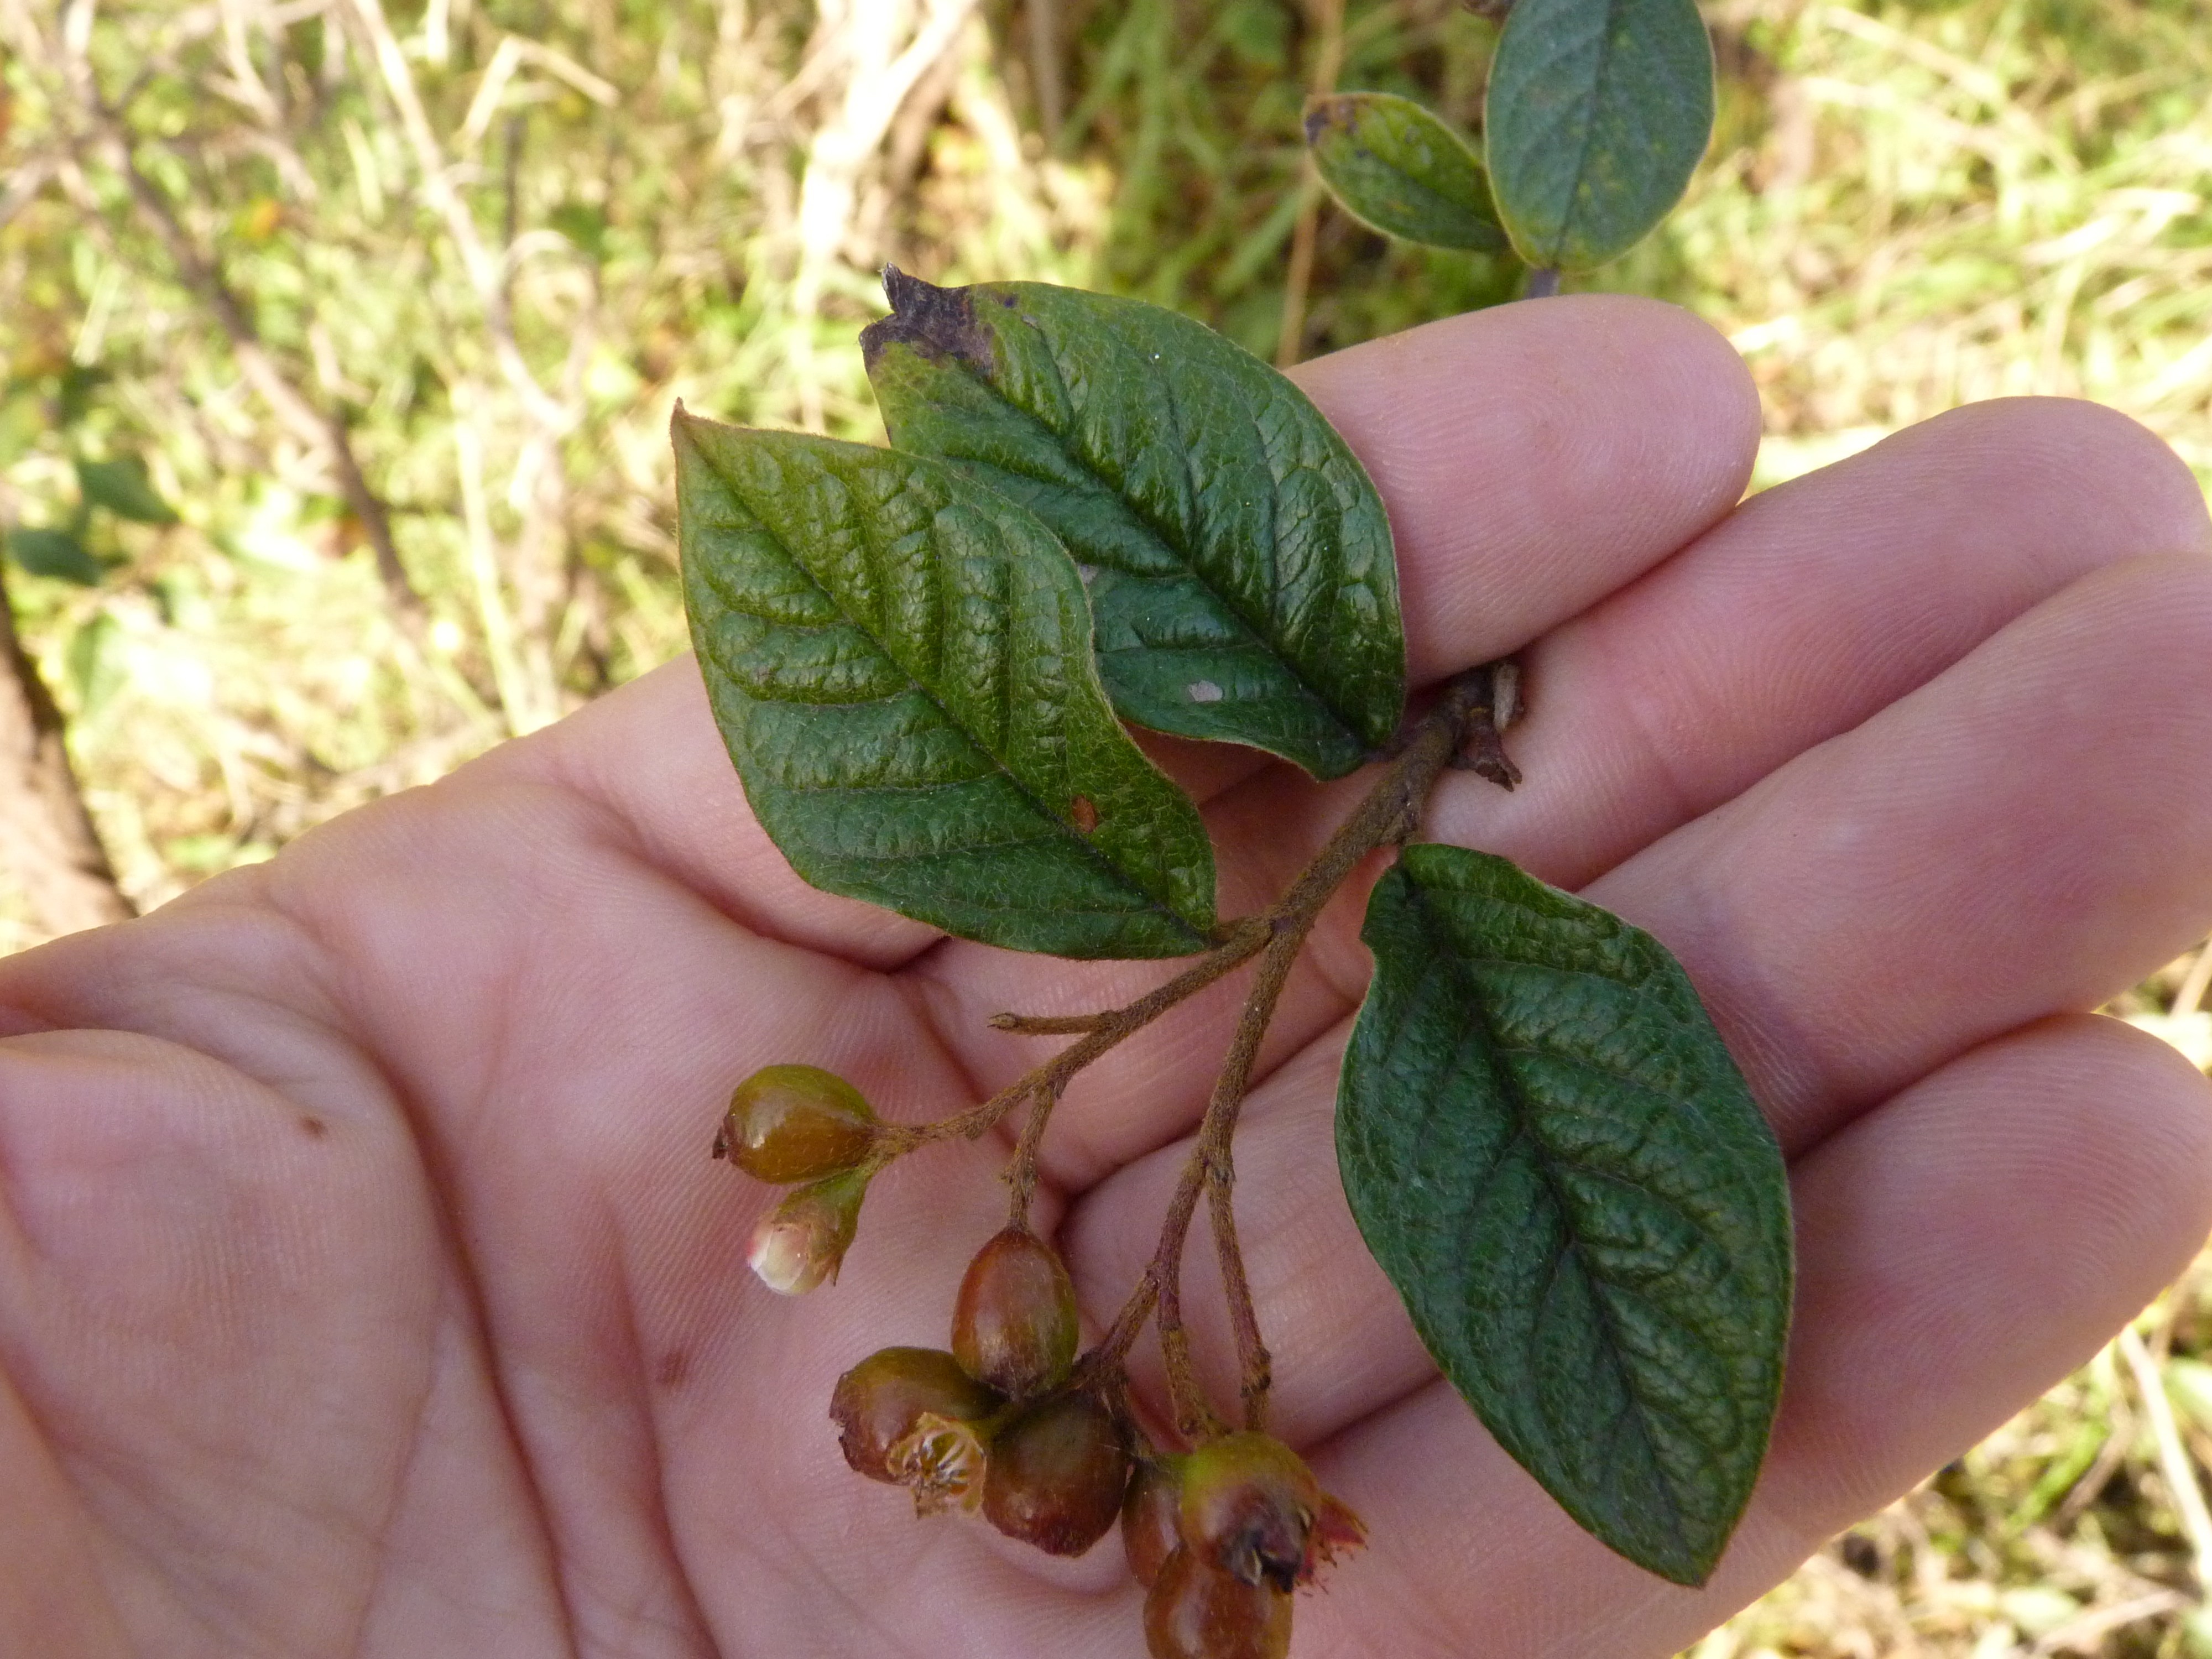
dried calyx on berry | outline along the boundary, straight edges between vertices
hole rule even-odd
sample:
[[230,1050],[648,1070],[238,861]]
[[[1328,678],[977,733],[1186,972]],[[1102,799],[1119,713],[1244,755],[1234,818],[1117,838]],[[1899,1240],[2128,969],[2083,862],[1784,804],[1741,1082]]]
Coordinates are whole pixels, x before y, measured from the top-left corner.
[[1151,1659],[1285,1659],[1289,1648],[1293,1617],[1291,1595],[1267,1583],[1248,1583],[1206,1565],[1188,1547],[1179,1547],[1169,1553],[1148,1591],[1144,1611],[1145,1634]]
[[1280,1592],[1312,1582],[1339,1549],[1355,1548],[1364,1541],[1364,1528],[1351,1508],[1322,1492],[1307,1464],[1280,1441],[1262,1433],[1244,1431],[1225,1435],[1196,1449],[1182,1461],[1179,1528],[1184,1543],[1199,1560],[1248,1586],[1265,1584]]
[[1109,1406],[1086,1391],[1055,1395],[1024,1408],[1000,1428],[991,1442],[982,1500],[983,1513],[1000,1532],[1058,1556],[1082,1555],[1111,1528],[1121,1510],[1131,1471],[1127,1431]]
[[854,1086],[834,1073],[809,1065],[776,1065],[758,1071],[737,1085],[713,1150],[715,1158],[727,1157],[749,1176],[777,1184],[811,1182],[859,1168],[876,1146],[880,1126],[867,1102]]
[[1076,1298],[1068,1274],[1054,1249],[1018,1222],[989,1239],[969,1264],[958,1291],[951,1332],[952,1351],[970,1375],[1017,1400],[1042,1394],[1066,1378],[1076,1356],[1079,1338]]
[[908,1486],[914,1492],[917,1512],[927,1515],[947,1507],[975,1508],[981,1498],[988,1425],[1005,1404],[1001,1395],[970,1377],[948,1352],[900,1346],[878,1351],[840,1376],[833,1395],[830,1414],[839,1428],[841,1449],[850,1468],[870,1479]]
[[858,1220],[870,1173],[858,1170],[821,1180],[789,1194],[760,1219],[750,1243],[747,1263],[765,1285],[782,1295],[799,1295],[836,1279],[841,1263],[856,1233]]

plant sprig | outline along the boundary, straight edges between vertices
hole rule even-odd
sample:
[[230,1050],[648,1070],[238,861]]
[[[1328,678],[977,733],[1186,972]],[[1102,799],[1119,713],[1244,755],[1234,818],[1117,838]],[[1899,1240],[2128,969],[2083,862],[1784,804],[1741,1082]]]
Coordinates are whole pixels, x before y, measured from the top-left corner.
[[[1127,1005],[1085,1013],[994,1016],[997,1030],[1073,1040],[988,1099],[927,1124],[880,1124],[837,1079],[780,1066],[740,1085],[717,1150],[797,1186],[756,1233],[755,1266],[780,1289],[834,1277],[875,1174],[923,1148],[986,1135],[1025,1111],[1006,1164],[1007,1224],[973,1259],[957,1298],[951,1352],[886,1349],[841,1379],[835,1413],[854,1468],[911,1488],[921,1510],[977,1506],[1001,1530],[1058,1553],[1080,1553],[1121,1516],[1156,1659],[1279,1656],[1289,1641],[1289,1595],[1364,1529],[1266,1429],[1273,1370],[1235,1224],[1235,1133],[1279,998],[1323,909],[1378,853],[1398,850],[1370,895],[1363,935],[1376,960],[1339,1085],[1338,1163],[1354,1218],[1441,1370],[1508,1449],[1585,1528],[1639,1565],[1685,1584],[1705,1580],[1749,1498],[1778,1401],[1790,1291],[1788,1189],[1775,1142],[1682,972],[1655,939],[1483,853],[1412,841],[1448,767],[1516,783],[1502,738],[1520,699],[1510,660],[1454,676],[1409,720],[1395,556],[1380,498],[1358,459],[1296,385],[1196,324],[1134,301],[1018,282],[944,289],[887,270],[891,312],[862,335],[894,451],[676,420],[687,599],[711,702],[758,819],[806,879],[986,943],[1072,957],[1189,957],[1181,971]],[[1370,224],[1449,246],[1516,249],[1539,295],[1635,241],[1678,195],[1710,119],[1711,54],[1689,0],[1520,0],[1505,23],[1481,154],[1407,100],[1355,93],[1312,106],[1307,127],[1323,178]],[[1172,1008],[1248,965],[1252,976],[1146,1265],[1098,1343],[1078,1355],[1072,1283],[1030,1218],[1045,1135],[1073,1079]],[[1378,764],[1377,780],[1275,902],[1252,916],[1216,918],[1212,852],[1194,803],[1147,762],[1121,724],[1255,747],[1326,780]],[[1208,1396],[1194,1361],[1182,1271],[1201,1204],[1218,1260],[1240,1399],[1232,1420]],[[1148,1324],[1160,1346],[1170,1423],[1157,1444],[1131,1395],[1127,1359]],[[1643,123],[1655,96],[1705,89]]]

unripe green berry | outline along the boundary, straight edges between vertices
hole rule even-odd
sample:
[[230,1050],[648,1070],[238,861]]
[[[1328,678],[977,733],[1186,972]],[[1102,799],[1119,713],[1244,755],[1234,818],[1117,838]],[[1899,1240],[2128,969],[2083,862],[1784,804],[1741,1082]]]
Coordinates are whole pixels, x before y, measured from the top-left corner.
[[763,1283],[780,1294],[799,1295],[835,1280],[845,1254],[854,1239],[868,1177],[857,1170],[833,1176],[790,1193],[757,1224],[749,1247],[748,1263]]
[[757,1072],[737,1086],[714,1147],[715,1156],[728,1156],[741,1170],[760,1180],[781,1184],[815,1181],[857,1168],[874,1145],[878,1126],[874,1114],[857,1089],[832,1073],[809,1065],[777,1065]]
[[1043,1393],[1066,1378],[1073,1365],[1080,1340],[1073,1282],[1054,1249],[1018,1224],[1000,1232],[982,1247],[968,1267],[957,1295],[951,1331],[952,1352],[972,1376],[1017,1400]]
[[1169,1554],[1180,1547],[1179,1522],[1181,1481],[1176,1467],[1169,1462],[1144,1457],[1139,1460],[1124,1502],[1121,1521],[1123,1546],[1133,1575],[1146,1587],[1152,1585]]
[[[926,1443],[955,1427],[975,1425],[991,1416],[1003,1403],[999,1395],[967,1376],[949,1352],[896,1346],[879,1351],[843,1374],[835,1388],[830,1414],[839,1428],[841,1449],[850,1468],[872,1480],[915,1486],[919,1504],[926,1492],[953,1485],[957,1472],[931,1468],[933,1452]],[[940,1465],[959,1462],[950,1446],[937,1449],[933,1461]]]
[[1266,1583],[1249,1584],[1207,1565],[1186,1547],[1171,1551],[1148,1590],[1144,1613],[1144,1629],[1151,1659],[1285,1659],[1289,1649],[1292,1620],[1291,1596]]
[[1111,1411],[1093,1395],[1079,1393],[1053,1396],[1031,1407],[1000,1430],[992,1443],[983,1492],[982,1511],[1000,1531],[1054,1555],[1082,1555],[1112,1527],[1121,1510],[1129,1478],[1130,1461],[1124,1430]]
[[1243,1431],[1222,1437],[1196,1449],[1183,1462],[1179,1521],[1182,1539],[1200,1560],[1247,1585],[1266,1584],[1281,1592],[1310,1581],[1338,1547],[1354,1547],[1364,1540],[1364,1528],[1350,1508],[1323,1492],[1306,1464],[1283,1443],[1262,1433]]

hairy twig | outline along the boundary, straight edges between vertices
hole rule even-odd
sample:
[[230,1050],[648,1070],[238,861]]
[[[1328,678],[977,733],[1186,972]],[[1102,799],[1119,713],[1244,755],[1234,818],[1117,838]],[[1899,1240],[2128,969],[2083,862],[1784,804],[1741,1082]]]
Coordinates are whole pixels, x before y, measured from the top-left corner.
[[883,1137],[885,1151],[894,1158],[923,1146],[958,1139],[975,1139],[995,1127],[1012,1109],[1027,1101],[1056,1097],[1073,1075],[1128,1036],[1260,952],[1270,934],[1263,916],[1232,924],[1224,940],[1176,977],[1126,1006],[1091,1017],[1095,1021],[1084,1038],[974,1108],[934,1122],[892,1129]]
[[[1464,749],[1503,760],[1492,714],[1496,671],[1487,665],[1455,678],[1405,734],[1386,774],[1275,904],[1255,920],[1266,929],[1258,971],[1164,1219],[1154,1257],[1105,1338],[1085,1361],[1086,1381],[1118,1370],[1147,1317],[1155,1312],[1176,1427],[1187,1438],[1201,1439],[1218,1430],[1218,1420],[1197,1382],[1182,1313],[1179,1276],[1188,1231],[1201,1194],[1206,1198],[1240,1361],[1240,1388],[1247,1427],[1263,1426],[1271,1373],[1234,1228],[1232,1137],[1261,1043],[1293,964],[1322,911],[1347,878],[1376,851],[1410,838],[1437,779]],[[1509,788],[1518,776],[1506,761],[1503,769],[1477,768]]]
[[1027,1016],[1013,1012],[1002,1012],[993,1016],[987,1023],[994,1029],[1018,1035],[1032,1036],[1078,1034],[1096,1030],[1103,1017],[1095,1013],[1063,1016]]
[[1058,1100],[1058,1091],[1040,1094],[1034,1097],[1013,1157],[1005,1176],[1010,1189],[1010,1224],[1025,1227],[1037,1179],[1038,1151],[1052,1111]]

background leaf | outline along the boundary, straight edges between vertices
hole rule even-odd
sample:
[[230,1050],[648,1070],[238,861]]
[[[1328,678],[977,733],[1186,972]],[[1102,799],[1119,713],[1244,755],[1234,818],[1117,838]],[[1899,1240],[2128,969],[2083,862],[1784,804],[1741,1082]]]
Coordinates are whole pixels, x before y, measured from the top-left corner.
[[1517,0],[1500,39],[1486,98],[1485,138],[1495,202],[1516,250],[1533,264],[1578,271],[1604,264],[1640,240],[1680,198],[1711,137],[1714,110],[1713,50],[1693,0]]
[[1373,891],[1363,936],[1376,956],[1376,974],[1356,1024],[1340,1084],[1337,1144],[1346,1191],[1363,1233],[1439,1365],[1502,1443],[1583,1526],[1630,1559],[1680,1583],[1702,1583],[1721,1553],[1756,1479],[1778,1395],[1791,1292],[1791,1235],[1785,1170],[1776,1143],[1680,967],[1651,936],[1487,854],[1440,845],[1413,845]]
[[9,554],[26,571],[85,586],[97,586],[104,574],[101,565],[75,536],[64,530],[46,528],[17,528],[8,532],[7,545]]
[[64,657],[69,683],[75,696],[76,717],[95,719],[128,677],[122,630],[104,606],[82,623],[70,637]]
[[163,525],[177,522],[177,514],[155,489],[148,477],[143,463],[134,458],[103,462],[76,460],[76,468],[84,500],[134,522]]
[[1036,512],[1084,565],[1097,626],[1100,675],[1124,717],[1163,732],[1249,744],[1328,778],[1350,771],[1394,734],[1404,702],[1404,653],[1391,536],[1380,501],[1361,465],[1305,396],[1285,377],[1200,324],[1139,301],[1030,283],[939,289],[892,270],[885,277],[894,311],[862,334],[870,375],[896,445],[945,459]]
[[1081,580],[1066,552],[1033,515],[937,463],[862,445],[716,425],[678,411],[674,425],[686,607],[711,702],[757,816],[802,878],[826,890],[868,900],[971,939],[1072,957],[1169,957],[1203,949],[1214,926],[1212,850],[1192,801],[1148,763],[1115,718],[1097,681]]
[[1311,100],[1304,116],[1308,143],[1320,176],[1347,212],[1385,234],[1432,246],[1483,252],[1497,252],[1507,246],[1480,163],[1466,143],[1443,121],[1411,100],[1383,93],[1358,92]]

